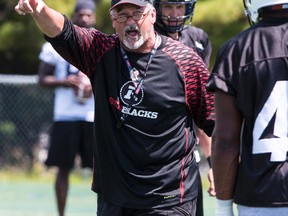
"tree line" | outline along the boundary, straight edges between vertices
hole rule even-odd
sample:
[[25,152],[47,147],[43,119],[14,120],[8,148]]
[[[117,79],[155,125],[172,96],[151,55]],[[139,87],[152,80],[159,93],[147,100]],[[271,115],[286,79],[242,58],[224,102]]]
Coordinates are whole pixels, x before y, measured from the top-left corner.
[[[18,15],[13,9],[19,0],[0,0],[0,74],[36,74],[39,62],[38,57],[42,45],[45,41],[43,36],[38,29],[30,15],[22,16]],[[213,48],[210,67],[212,67],[215,59],[215,56],[220,46],[227,40],[244,29],[248,26],[244,13],[242,0],[197,0],[194,17],[193,16],[192,24],[205,30],[209,35]],[[113,31],[109,15],[110,0],[97,0],[96,21],[96,28],[110,35]],[[60,0],[56,1],[50,0],[45,0],[45,3],[60,12],[70,17],[76,0]]]

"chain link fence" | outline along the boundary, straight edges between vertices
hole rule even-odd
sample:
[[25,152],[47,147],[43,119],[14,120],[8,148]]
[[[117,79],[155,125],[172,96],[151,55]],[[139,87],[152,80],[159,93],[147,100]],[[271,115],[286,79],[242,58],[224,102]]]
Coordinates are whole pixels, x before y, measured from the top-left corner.
[[49,131],[52,125],[53,109],[53,90],[40,87],[37,83],[37,76],[5,75],[0,75],[0,169],[10,167],[14,167],[22,169],[31,169],[35,163],[45,161],[49,138]]
[[[0,169],[13,168],[18,168],[22,170],[31,170],[36,163],[43,163],[46,158],[49,141],[49,136],[53,118],[54,90],[41,87],[37,82],[37,76],[5,75],[0,75]],[[200,168],[207,168],[207,163],[205,159],[200,161]],[[204,158],[203,154],[201,153],[201,158]]]

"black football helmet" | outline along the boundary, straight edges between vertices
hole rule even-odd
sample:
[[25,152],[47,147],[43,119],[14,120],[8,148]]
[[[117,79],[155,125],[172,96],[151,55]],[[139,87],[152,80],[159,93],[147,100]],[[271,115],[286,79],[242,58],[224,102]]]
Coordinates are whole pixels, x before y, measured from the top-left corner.
[[[196,0],[154,0],[154,6],[156,9],[157,15],[157,19],[156,24],[163,28],[164,30],[170,32],[168,33],[173,33],[182,31],[183,28],[186,21],[190,19],[190,21],[191,21],[194,11],[195,3],[196,5]],[[167,16],[163,16],[162,13],[161,9],[162,4],[172,4],[174,5],[181,4],[186,6],[186,11],[184,15],[184,16],[173,17]],[[172,25],[166,24],[162,21],[166,19],[167,23],[174,21],[172,22],[177,22],[177,25]]]

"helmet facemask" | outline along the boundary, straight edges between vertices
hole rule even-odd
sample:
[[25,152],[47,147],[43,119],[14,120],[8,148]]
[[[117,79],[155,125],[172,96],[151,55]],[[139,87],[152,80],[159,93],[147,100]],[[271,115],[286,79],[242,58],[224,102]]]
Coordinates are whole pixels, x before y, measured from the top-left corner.
[[[154,4],[155,7],[157,12],[157,24],[163,28],[166,31],[170,33],[174,33],[182,31],[184,27],[186,21],[190,19],[190,23],[192,20],[192,18],[194,11],[196,0],[156,0]],[[173,17],[167,16],[162,15],[162,7],[164,4],[179,5],[179,4],[184,5],[185,5],[186,9],[185,10],[185,14],[182,16]]]

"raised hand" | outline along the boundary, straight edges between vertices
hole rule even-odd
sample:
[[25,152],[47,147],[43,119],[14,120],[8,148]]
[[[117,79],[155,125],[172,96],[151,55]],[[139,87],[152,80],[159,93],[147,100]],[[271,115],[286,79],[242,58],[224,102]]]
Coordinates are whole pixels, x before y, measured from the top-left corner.
[[49,7],[41,0],[19,0],[17,5],[15,6],[15,10],[18,14],[22,15],[31,14],[31,15],[37,24],[41,32],[50,37],[54,37],[58,35],[62,31],[64,24],[64,16],[60,13],[53,9]]
[[15,6],[15,10],[18,14],[22,15],[26,15],[27,13],[32,14],[36,12],[40,13],[40,12],[45,5],[45,3],[41,0],[19,0],[17,5]]

